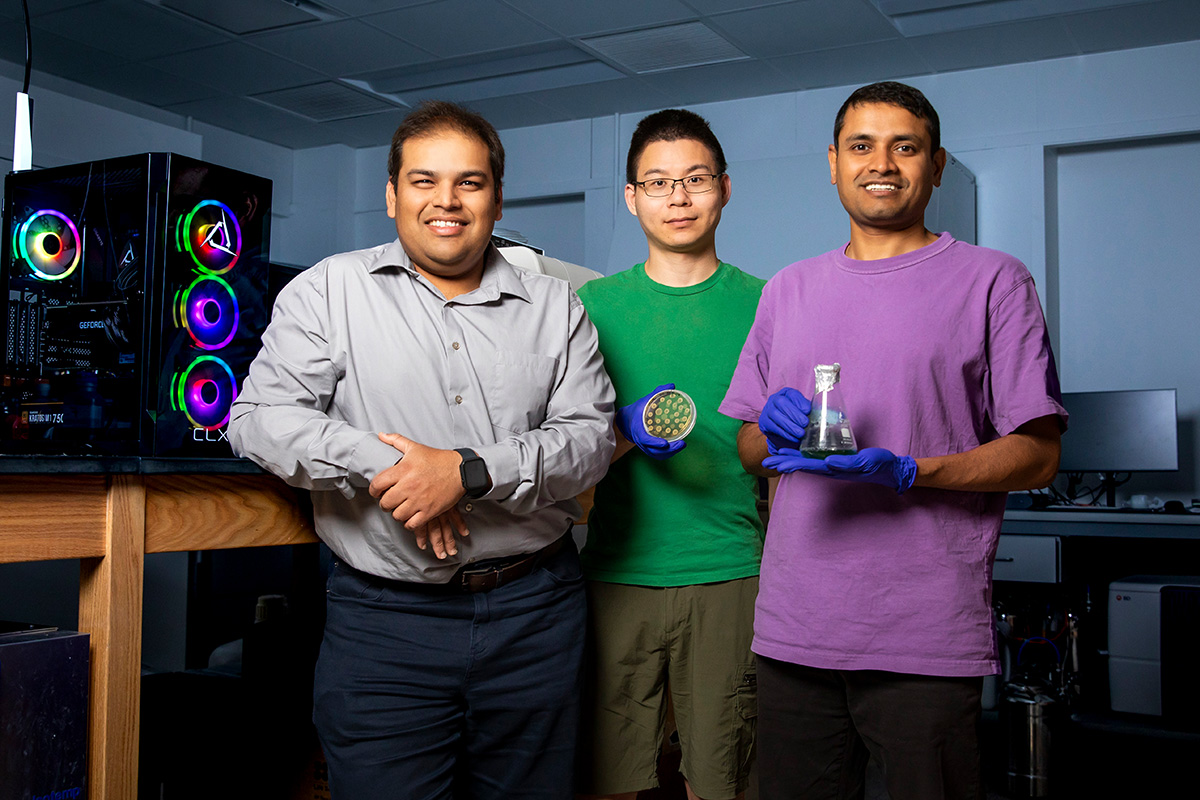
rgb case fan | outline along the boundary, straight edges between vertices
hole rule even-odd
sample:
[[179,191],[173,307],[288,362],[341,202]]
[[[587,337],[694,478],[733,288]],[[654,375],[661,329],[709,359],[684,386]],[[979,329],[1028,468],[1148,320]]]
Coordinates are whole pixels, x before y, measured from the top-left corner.
[[271,181],[176,154],[151,153],[7,175],[6,181],[3,256],[8,316],[4,334],[0,452],[6,454],[98,459],[106,470],[241,469],[249,462],[234,461],[225,434],[230,408],[266,325]]

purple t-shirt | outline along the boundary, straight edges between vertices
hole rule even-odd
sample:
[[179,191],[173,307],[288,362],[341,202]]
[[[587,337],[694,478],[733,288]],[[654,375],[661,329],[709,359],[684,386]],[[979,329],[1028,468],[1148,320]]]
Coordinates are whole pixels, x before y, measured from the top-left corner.
[[[841,394],[860,449],[874,445],[917,458],[960,453],[1009,433],[1030,420],[1050,414],[1066,419],[1041,307],[1029,272],[1018,260],[1003,253],[958,242],[945,232],[933,244],[901,256],[873,261],[852,261],[841,249],[789,266],[768,281],[721,412],[754,423],[769,395],[789,385],[812,397],[815,365],[841,363]],[[781,477],[766,537],[755,622],[754,653],[820,668],[881,670],[929,675],[978,676],[999,671],[991,612],[991,574],[1006,494],[912,488],[902,496],[884,487],[797,473]]]

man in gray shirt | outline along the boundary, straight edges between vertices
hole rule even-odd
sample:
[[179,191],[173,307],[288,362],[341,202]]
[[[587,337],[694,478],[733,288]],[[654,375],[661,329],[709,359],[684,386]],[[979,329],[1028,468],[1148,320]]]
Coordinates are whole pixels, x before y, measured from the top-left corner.
[[449,103],[429,103],[412,112],[395,132],[388,161],[387,208],[400,237],[388,245],[332,256],[296,277],[281,293],[258,355],[231,413],[230,436],[234,449],[295,486],[311,489],[317,531],[336,556],[327,594],[328,618],[316,674],[314,719],[327,757],[334,797],[353,798],[396,792],[413,797],[570,797],[584,623],[582,583],[569,525],[580,515],[574,496],[600,479],[611,457],[613,391],[598,354],[596,332],[567,282],[514,269],[489,242],[501,212],[504,150],[493,127],[480,116]]

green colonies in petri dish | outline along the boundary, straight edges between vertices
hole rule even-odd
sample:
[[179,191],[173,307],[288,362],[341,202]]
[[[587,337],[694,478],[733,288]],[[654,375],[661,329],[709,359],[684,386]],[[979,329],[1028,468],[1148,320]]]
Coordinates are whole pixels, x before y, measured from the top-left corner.
[[648,434],[670,441],[674,441],[685,438],[695,425],[696,411],[695,404],[686,393],[676,389],[669,389],[654,394],[647,402],[643,415],[643,424]]

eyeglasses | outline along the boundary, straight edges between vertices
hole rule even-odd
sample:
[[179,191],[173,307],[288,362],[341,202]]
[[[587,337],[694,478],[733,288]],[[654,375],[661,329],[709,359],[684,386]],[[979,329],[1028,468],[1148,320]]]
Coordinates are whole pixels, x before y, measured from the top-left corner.
[[723,174],[700,173],[677,179],[650,179],[643,181],[632,181],[633,186],[641,186],[646,195],[650,197],[665,197],[673,194],[676,184],[682,184],[687,194],[702,194],[713,190],[717,180]]

